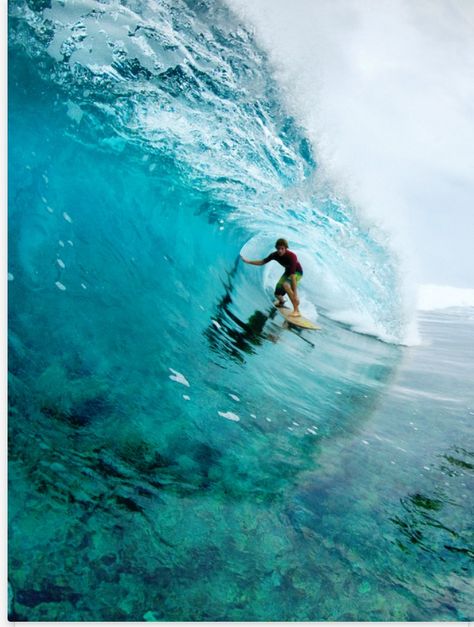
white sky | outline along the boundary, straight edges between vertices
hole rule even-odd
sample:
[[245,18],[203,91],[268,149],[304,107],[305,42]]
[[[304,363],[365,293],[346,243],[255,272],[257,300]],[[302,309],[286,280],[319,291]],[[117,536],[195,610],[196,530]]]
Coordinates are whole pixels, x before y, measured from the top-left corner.
[[232,7],[254,25],[258,39],[270,53],[290,106],[313,140],[319,160],[337,186],[348,193],[354,203],[390,229],[409,264],[415,281],[474,288],[474,3],[470,0],[290,0],[228,0]]

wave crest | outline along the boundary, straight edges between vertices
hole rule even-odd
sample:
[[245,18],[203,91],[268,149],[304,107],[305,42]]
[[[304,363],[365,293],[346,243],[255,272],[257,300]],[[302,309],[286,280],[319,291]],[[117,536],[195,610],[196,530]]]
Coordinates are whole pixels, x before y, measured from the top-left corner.
[[123,152],[125,144],[137,147],[145,159],[157,157],[174,161],[185,184],[208,195],[213,201],[203,208],[211,221],[222,220],[222,228],[236,228],[233,243],[237,255],[243,233],[258,257],[278,235],[286,235],[305,263],[305,297],[322,312],[337,319],[340,312],[350,309],[358,320],[366,320],[365,330],[389,342],[404,342],[408,322],[397,278],[397,264],[386,239],[373,225],[363,224],[348,201],[335,195],[320,172],[307,137],[284,108],[265,53],[259,49],[250,31],[223,4],[207,2],[132,2],[112,3],[89,0],[73,4],[12,2],[10,37],[12,47],[35,59],[45,81],[52,81],[65,93],[75,139],[106,151]]

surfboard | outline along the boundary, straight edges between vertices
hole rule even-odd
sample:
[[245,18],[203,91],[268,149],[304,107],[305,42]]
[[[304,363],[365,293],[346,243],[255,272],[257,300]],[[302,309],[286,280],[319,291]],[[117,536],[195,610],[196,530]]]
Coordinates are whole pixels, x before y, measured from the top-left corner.
[[292,309],[285,307],[275,307],[278,312],[286,319],[288,323],[297,327],[310,330],[319,330],[322,328],[302,316],[298,317],[294,317],[290,315],[292,313]]

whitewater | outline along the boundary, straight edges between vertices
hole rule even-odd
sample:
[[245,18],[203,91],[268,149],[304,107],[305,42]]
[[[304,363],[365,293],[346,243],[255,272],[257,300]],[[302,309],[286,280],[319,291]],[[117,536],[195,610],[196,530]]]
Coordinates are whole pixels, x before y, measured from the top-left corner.
[[[360,210],[327,174],[311,138],[287,102],[270,60],[244,18],[222,2],[18,0],[9,6],[9,615],[12,620],[472,620],[473,415],[471,376],[474,320],[471,303],[460,310],[418,313],[419,336],[413,331],[414,311],[407,306],[399,259],[387,231]],[[285,327],[270,302],[279,268],[243,266],[239,256],[264,258],[280,236],[288,238],[304,267],[301,295],[303,313],[317,320],[323,331],[314,334]]]

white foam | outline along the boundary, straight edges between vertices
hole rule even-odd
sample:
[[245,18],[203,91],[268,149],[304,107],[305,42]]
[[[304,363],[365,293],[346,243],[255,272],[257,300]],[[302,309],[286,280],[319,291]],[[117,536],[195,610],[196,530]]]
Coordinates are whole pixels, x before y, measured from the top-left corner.
[[65,269],[65,264],[62,259],[58,258],[57,260],[57,264],[63,269]]
[[65,245],[63,241],[62,240],[58,240],[60,241],[58,242],[59,246],[64,248]]
[[377,338],[385,342],[390,343],[402,344],[406,346],[412,346],[419,345],[421,340],[415,320],[406,325],[403,338],[399,338],[396,334],[392,335],[381,325],[374,322],[372,318],[363,312],[354,310],[334,310],[327,312],[327,316],[332,319],[347,325],[353,330],[359,333]]
[[13,274],[9,272],[8,275],[8,281],[12,281],[14,280],[14,276]]
[[234,400],[238,402],[240,402],[240,398],[236,395],[231,393],[229,393],[229,396]]
[[72,219],[70,215],[66,212],[63,212],[63,217],[67,222],[72,223]]
[[183,395],[183,399],[187,401],[190,401],[190,397],[187,395]]
[[81,283],[81,287],[85,290],[87,289],[87,286],[83,283]]
[[168,369],[174,374],[168,376],[170,379],[174,381],[187,387],[191,387],[188,381],[183,374],[182,374],[175,370],[171,368]]
[[216,320],[212,319],[212,323],[217,329],[221,329],[221,326]]
[[218,411],[218,413],[220,416],[229,420],[237,422],[240,421],[240,417],[236,414],[232,412],[226,412]]
[[66,290],[66,286],[60,282],[58,281],[56,282],[55,283],[56,287],[62,291],[64,291]]
[[390,342],[399,339],[388,335],[383,327],[375,324],[371,318],[362,312],[352,309],[354,310],[331,310],[327,315],[332,319],[347,325],[356,332],[376,337],[384,341]]

